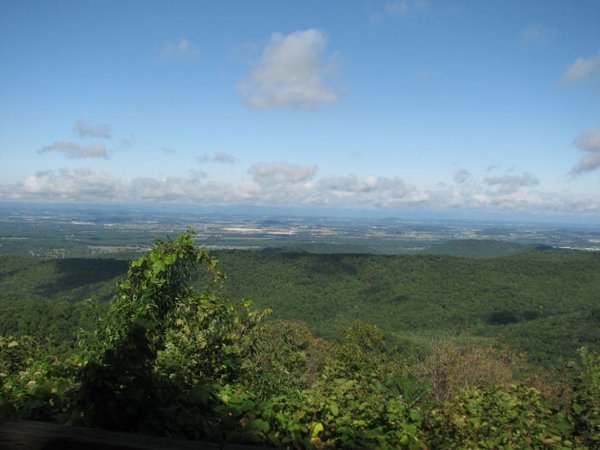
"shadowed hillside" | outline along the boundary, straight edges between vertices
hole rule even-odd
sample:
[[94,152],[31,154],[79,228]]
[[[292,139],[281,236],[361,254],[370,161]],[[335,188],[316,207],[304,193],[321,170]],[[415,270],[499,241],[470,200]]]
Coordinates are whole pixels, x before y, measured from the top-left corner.
[[490,258],[510,255],[535,249],[541,250],[546,249],[551,249],[551,247],[529,245],[486,239],[462,239],[458,240],[453,240],[441,243],[433,244],[419,253],[464,257],[475,258]]

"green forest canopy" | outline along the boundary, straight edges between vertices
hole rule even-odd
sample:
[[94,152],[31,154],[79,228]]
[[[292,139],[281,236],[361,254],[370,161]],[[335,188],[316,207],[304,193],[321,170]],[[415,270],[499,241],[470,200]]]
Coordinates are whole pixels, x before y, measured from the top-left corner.
[[[465,334],[481,338],[494,337],[527,352],[531,360],[549,366],[557,364],[561,358],[572,358],[583,344],[596,351],[600,350],[600,254],[578,251],[529,249],[516,254],[495,258],[477,259],[439,255],[409,255],[319,254],[253,251],[223,251],[214,253],[227,276],[226,292],[234,298],[250,298],[259,307],[272,309],[274,318],[303,321],[321,337],[337,338],[354,319],[376,324],[385,331],[389,339],[417,343],[432,336]],[[116,293],[117,282],[127,270],[127,261],[111,259],[41,259],[17,256],[4,256],[0,268],[0,333],[17,333],[20,328],[30,334],[40,327],[49,314],[56,319],[50,322],[57,328],[62,316],[70,324],[80,305],[73,308],[67,304],[92,297],[104,303]]]

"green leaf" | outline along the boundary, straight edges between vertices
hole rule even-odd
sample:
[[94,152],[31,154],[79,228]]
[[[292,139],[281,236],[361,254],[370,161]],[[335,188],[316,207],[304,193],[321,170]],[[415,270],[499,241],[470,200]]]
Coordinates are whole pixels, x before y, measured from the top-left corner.
[[251,422],[250,426],[255,430],[261,433],[265,434],[269,432],[270,428],[270,426],[268,422],[262,419],[255,419]]
[[337,416],[339,413],[339,407],[337,403],[333,402],[332,401],[329,405],[329,408],[331,412],[334,416]]
[[318,436],[324,429],[323,425],[319,422],[314,422],[311,426],[311,439],[314,438],[318,437]]

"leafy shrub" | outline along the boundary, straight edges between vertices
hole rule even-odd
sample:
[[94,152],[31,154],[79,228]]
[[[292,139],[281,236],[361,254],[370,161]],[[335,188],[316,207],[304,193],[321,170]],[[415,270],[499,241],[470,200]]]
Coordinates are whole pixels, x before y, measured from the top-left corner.
[[356,449],[374,448],[381,449],[425,448],[420,427],[422,418],[418,408],[412,408],[401,398],[381,384],[360,383],[356,380],[324,376],[310,389],[285,396],[277,396],[257,405],[255,410],[244,415],[240,422],[244,430],[257,440],[285,448],[325,448]]
[[0,418],[16,418],[36,420],[66,420],[72,410],[74,397],[77,386],[70,377],[75,371],[72,360],[64,354],[62,360],[41,350],[40,346],[31,337],[25,336],[19,338],[5,337],[0,336]]
[[577,441],[592,448],[600,447],[600,355],[590,353],[585,347],[579,351],[580,359],[580,363],[572,366],[574,374],[573,379],[573,401],[571,406],[570,417],[572,422],[574,435]]
[[428,419],[429,445],[434,448],[453,448],[470,449],[491,448],[511,448],[515,449],[532,448],[568,448],[572,446],[572,442],[568,440],[569,427],[564,418],[552,412],[535,389],[519,385],[513,385],[507,388],[494,387],[485,389],[477,388],[469,388],[462,391],[451,401],[442,404],[440,408],[433,409]]
[[251,342],[248,353],[242,362],[243,367],[240,376],[240,383],[244,384],[251,389],[262,399],[295,391],[306,389],[312,385],[331,356],[331,345],[313,335],[305,323],[281,320],[275,320],[262,323],[251,331],[249,338]]

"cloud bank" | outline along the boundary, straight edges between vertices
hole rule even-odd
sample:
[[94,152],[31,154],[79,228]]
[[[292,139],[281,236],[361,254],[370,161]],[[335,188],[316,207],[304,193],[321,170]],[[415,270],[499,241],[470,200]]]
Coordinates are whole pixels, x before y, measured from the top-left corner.
[[336,64],[334,58],[323,59],[322,54],[327,46],[327,40],[323,32],[315,29],[310,29],[303,31],[299,31],[286,35],[279,33],[273,33],[259,61],[247,78],[238,84],[237,89],[249,107],[261,109],[280,108],[312,110],[323,108],[337,103],[341,97],[341,93],[326,85],[326,78],[336,71]]
[[[530,172],[516,173],[509,171],[493,176],[488,174],[480,179],[463,169],[457,171],[452,182],[439,184],[434,188],[417,187],[397,177],[344,175],[318,177],[318,167],[285,162],[259,162],[248,168],[249,181],[223,182],[211,180],[203,171],[191,171],[187,176],[165,177],[139,177],[131,179],[121,179],[105,172],[84,168],[41,171],[18,183],[0,185],[0,200],[39,201],[157,202],[233,205],[309,206],[394,209],[417,206],[441,210],[462,210],[594,214],[600,214],[600,198],[580,196],[562,192],[545,192],[539,189],[540,180]],[[580,144],[597,148],[596,135],[583,135]]]

